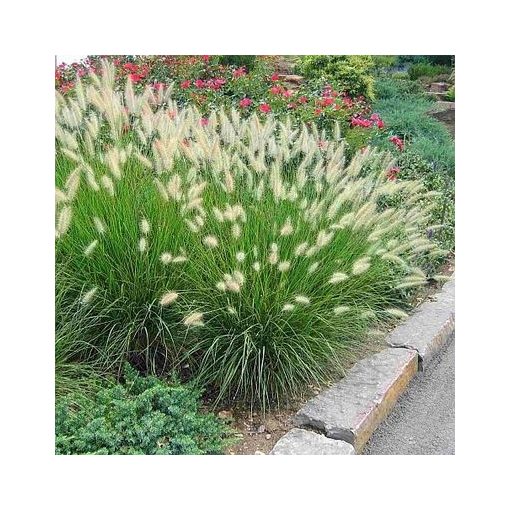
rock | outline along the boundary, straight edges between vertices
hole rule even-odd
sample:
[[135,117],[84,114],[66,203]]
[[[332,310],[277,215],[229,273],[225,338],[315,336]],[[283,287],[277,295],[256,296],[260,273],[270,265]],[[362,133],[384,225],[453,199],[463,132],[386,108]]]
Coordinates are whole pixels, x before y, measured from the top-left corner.
[[220,411],[219,411],[217,415],[220,419],[232,419],[232,411],[224,410]]
[[319,434],[306,430],[294,428],[290,431],[278,441],[270,453],[272,455],[354,455],[355,453],[353,446],[341,440],[331,439]]
[[440,93],[445,92],[448,90],[449,86],[447,83],[443,82],[437,82],[435,83],[431,83],[429,88],[430,92],[436,93]]
[[288,82],[296,84],[300,84],[304,81],[304,77],[303,76],[287,74],[280,74],[279,77],[282,81]]
[[266,419],[265,424],[266,428],[269,432],[273,432],[280,429],[282,425],[281,425],[279,421],[273,418],[270,417]]
[[259,426],[257,430],[257,433],[264,433],[266,429],[264,424],[263,426],[263,424]]
[[346,377],[307,402],[294,417],[294,425],[311,427],[324,432],[327,437],[344,441],[351,444],[357,452],[361,450],[379,424],[385,419],[406,387],[417,371],[418,367],[418,356],[414,350],[389,348],[359,361],[349,371]]
[[261,451],[257,450],[256,452],[255,450],[255,455],[265,455],[265,453]]
[[395,328],[388,336],[386,342],[393,347],[404,347],[417,351],[419,358],[419,369],[423,370],[437,353],[453,334],[455,327],[455,285],[454,280],[450,280],[436,296],[435,301],[427,301],[417,307],[416,311],[404,322]]
[[267,440],[271,439],[271,434],[268,433],[268,435],[267,433],[265,437],[266,439]]

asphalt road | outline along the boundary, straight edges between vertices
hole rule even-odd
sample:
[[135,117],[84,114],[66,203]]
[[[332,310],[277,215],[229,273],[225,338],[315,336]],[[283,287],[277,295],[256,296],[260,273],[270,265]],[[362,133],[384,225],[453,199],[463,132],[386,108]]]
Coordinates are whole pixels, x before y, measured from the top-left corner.
[[380,425],[365,448],[363,455],[455,455],[455,347],[453,338],[447,347],[440,352],[427,368],[425,372],[419,372],[397,403],[387,420]]

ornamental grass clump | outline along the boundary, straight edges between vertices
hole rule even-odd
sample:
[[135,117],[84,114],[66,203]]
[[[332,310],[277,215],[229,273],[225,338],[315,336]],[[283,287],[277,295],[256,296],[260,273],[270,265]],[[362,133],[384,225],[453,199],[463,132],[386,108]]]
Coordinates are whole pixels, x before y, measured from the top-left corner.
[[[219,399],[238,399],[261,405],[277,403],[302,391],[307,385],[323,383],[342,368],[364,339],[366,331],[381,321],[399,317],[406,290],[428,282],[419,266],[421,258],[442,254],[426,234],[430,208],[421,206],[428,195],[419,181],[388,181],[387,174],[393,163],[390,156],[372,149],[357,153],[347,166],[338,126],[329,141],[312,126],[293,130],[289,119],[278,122],[270,116],[262,123],[256,115],[242,120],[237,112],[216,111],[205,124],[195,108],[177,109],[170,90],[135,94],[129,80],[123,93],[113,91],[113,67],[104,62],[102,74],[85,87],[77,82],[75,99],[57,95],[56,230],[57,286],[62,306],[84,319],[79,341],[88,346],[82,359],[106,370],[118,369],[126,359],[152,372],[186,367],[186,374],[215,391]],[[399,207],[388,208],[386,197],[400,195]]]

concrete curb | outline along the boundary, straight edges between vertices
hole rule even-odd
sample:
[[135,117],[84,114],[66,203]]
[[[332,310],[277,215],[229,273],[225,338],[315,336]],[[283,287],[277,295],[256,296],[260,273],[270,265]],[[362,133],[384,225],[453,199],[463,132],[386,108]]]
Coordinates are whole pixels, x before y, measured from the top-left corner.
[[275,455],[310,454],[318,455],[329,454],[339,455],[360,453],[378,426],[388,415],[419,369],[423,371],[435,355],[451,338],[455,329],[455,285],[452,279],[432,299],[420,305],[410,317],[391,332],[387,339],[388,348],[355,364],[344,378],[307,402],[294,417],[296,427],[281,438],[270,453]]

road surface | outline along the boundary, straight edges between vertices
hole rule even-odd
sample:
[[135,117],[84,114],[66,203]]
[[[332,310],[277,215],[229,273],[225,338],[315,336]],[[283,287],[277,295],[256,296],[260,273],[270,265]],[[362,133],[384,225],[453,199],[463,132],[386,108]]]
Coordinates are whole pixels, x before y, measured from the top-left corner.
[[454,337],[447,347],[443,349],[427,367],[425,372],[419,372],[397,403],[387,420],[380,425],[365,448],[363,454],[368,455],[453,455],[455,451],[455,368],[454,364],[455,352]]

